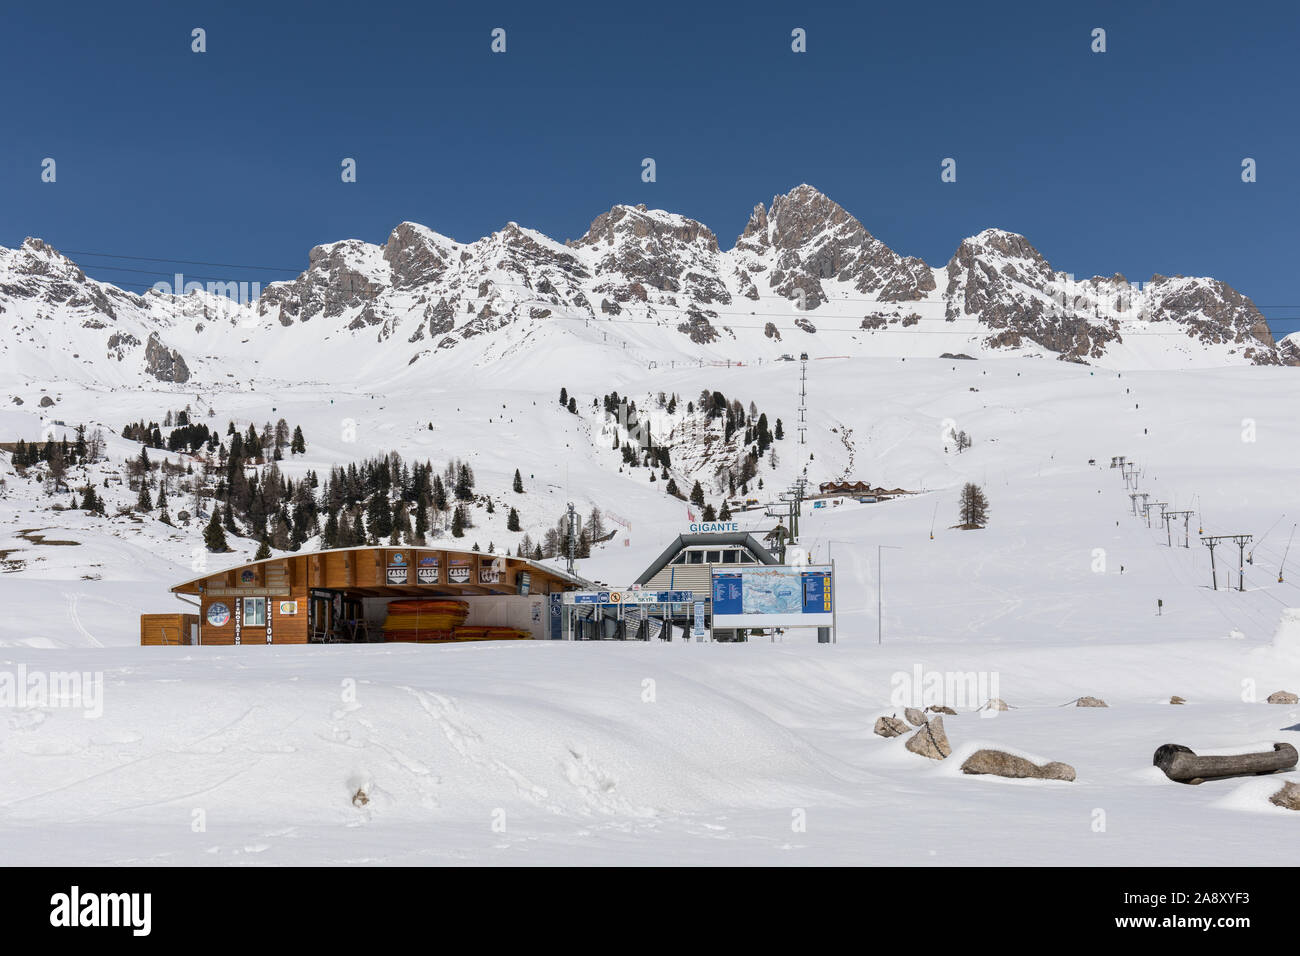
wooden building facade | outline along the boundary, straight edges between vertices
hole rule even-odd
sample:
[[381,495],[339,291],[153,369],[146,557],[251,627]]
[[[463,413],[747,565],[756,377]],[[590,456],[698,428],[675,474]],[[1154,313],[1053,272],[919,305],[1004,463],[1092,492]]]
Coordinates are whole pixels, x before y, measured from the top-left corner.
[[197,636],[197,643],[205,645],[344,643],[374,641],[388,601],[393,599],[450,598],[465,601],[482,622],[537,625],[524,628],[539,638],[545,632],[547,595],[588,585],[583,580],[524,558],[443,548],[375,546],[282,555],[225,569],[173,586],[172,593],[197,602],[196,614],[141,615],[141,644],[178,643],[172,633]]

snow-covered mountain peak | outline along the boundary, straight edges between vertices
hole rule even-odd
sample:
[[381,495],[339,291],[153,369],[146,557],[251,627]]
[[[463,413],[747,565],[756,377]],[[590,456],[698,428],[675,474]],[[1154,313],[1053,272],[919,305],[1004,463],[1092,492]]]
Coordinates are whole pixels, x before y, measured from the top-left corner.
[[718,245],[715,234],[705,225],[682,215],[658,209],[650,210],[645,204],[629,205],[619,204],[594,219],[584,236],[567,244],[577,249],[600,245],[612,246],[621,242],[672,241],[686,245],[698,244],[706,251],[717,253]]
[[315,246],[301,275],[267,285],[255,302],[230,297],[231,282],[139,296],[87,277],[79,265],[36,237],[0,254],[0,363],[17,378],[69,378],[102,384],[208,381],[234,386],[246,377],[297,379],[305,352],[336,357],[313,364],[320,376],[418,368],[474,341],[472,363],[485,365],[519,352],[534,336],[570,335],[588,353],[616,348],[623,359],[642,361],[756,361],[829,345],[837,355],[1033,355],[1129,368],[1245,364],[1300,364],[1300,344],[1274,344],[1263,316],[1248,298],[1217,279],[1153,276],[1150,282],[1132,285],[1120,274],[1077,281],[1053,267],[1026,237],[1000,228],[988,228],[964,240],[941,270],[893,251],[842,206],[803,183],[753,210],[733,249],[721,250],[712,229],[689,216],[622,203],[597,216],[581,239],[562,242],[515,222],[466,244],[411,221],[399,223],[381,245],[354,238]]

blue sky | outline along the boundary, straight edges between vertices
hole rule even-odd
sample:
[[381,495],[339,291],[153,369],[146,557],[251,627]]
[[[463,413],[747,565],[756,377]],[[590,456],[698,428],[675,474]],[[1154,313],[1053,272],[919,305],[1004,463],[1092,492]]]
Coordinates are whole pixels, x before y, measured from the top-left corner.
[[[963,238],[991,225],[1024,233],[1059,270],[1147,279],[1153,273],[1215,275],[1252,297],[1280,331],[1300,329],[1300,295],[1295,279],[1300,172],[1296,57],[1300,4],[1187,2],[742,4],[370,4],[323,1],[314,4],[244,3],[9,4],[0,15],[0,54],[8,79],[0,153],[0,245],[39,235],[63,250],[272,267],[269,271],[181,266],[193,275],[269,280],[295,274],[313,244],[353,237],[381,243],[395,224],[409,218],[468,242],[514,220],[560,239],[580,236],[594,217],[620,201],[666,208],[706,222],[728,248],[757,204],[804,181],[822,189],[895,250],[942,266]],[[138,290],[175,269],[170,263],[76,255],[91,274]],[[358,182],[340,182],[342,158],[357,159]],[[192,28],[207,30],[207,53],[190,52]],[[791,52],[791,29],[807,30],[807,53]],[[957,160],[957,183],[939,180],[944,157]],[[1241,182],[1242,158],[1256,159],[1258,182]],[[1089,50],[1094,27],[1107,30],[1107,52]],[[44,157],[57,160],[57,182],[39,180]],[[489,51],[494,27],[506,29],[506,53]],[[657,182],[641,182],[642,158],[656,159]]]

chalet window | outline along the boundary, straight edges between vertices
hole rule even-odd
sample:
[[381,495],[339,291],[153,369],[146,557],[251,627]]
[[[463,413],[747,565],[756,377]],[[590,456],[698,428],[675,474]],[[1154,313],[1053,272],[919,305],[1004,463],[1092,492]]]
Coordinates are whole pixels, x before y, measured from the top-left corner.
[[732,564],[740,562],[740,552],[735,550],[724,551],[722,556],[724,564]]
[[688,554],[688,564],[704,564],[704,551],[690,551]]
[[709,551],[707,554],[707,563],[714,564],[721,563],[721,551]]
[[243,616],[243,627],[264,627],[266,623],[266,598],[243,598],[244,611]]
[[671,562],[672,565],[680,565],[686,563],[686,553],[684,552],[674,558]]

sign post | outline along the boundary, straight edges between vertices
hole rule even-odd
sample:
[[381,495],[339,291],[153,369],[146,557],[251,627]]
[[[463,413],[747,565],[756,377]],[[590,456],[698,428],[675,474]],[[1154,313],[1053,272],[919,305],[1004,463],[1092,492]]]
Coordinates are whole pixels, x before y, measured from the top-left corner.
[[697,642],[703,642],[705,637],[704,606],[704,602],[694,602],[693,609],[692,635]]

